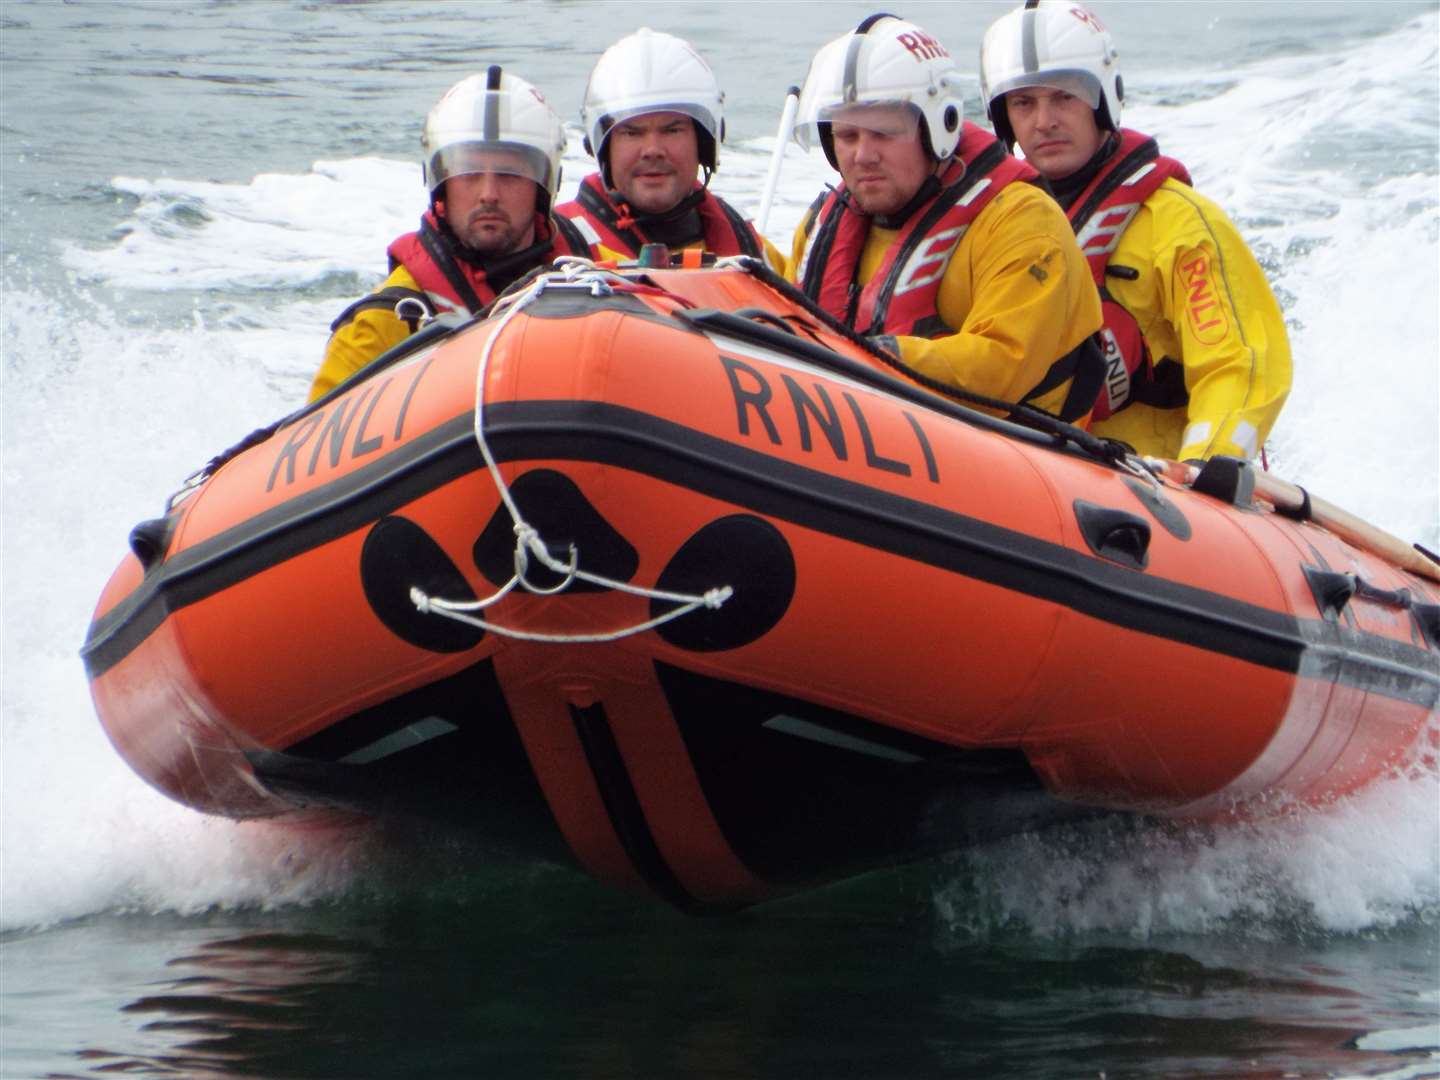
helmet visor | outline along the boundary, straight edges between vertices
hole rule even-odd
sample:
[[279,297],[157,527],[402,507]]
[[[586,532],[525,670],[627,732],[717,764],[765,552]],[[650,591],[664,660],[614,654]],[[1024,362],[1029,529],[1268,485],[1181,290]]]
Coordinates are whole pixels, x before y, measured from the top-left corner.
[[474,141],[451,144],[440,149],[431,158],[429,164],[430,183],[432,191],[447,179],[456,176],[479,174],[497,174],[518,176],[532,181],[548,191],[550,164],[547,155],[536,148],[519,143]]
[[623,122],[655,114],[670,113],[682,115],[694,121],[713,138],[717,135],[718,121],[714,113],[700,104],[683,102],[650,102],[607,110],[598,118],[602,129],[599,137],[602,147],[614,128]]
[[918,132],[921,118],[920,110],[912,103],[901,101],[851,103],[843,103],[823,108],[818,113],[819,121],[842,127],[860,128],[878,134],[899,138],[912,137]]
[[1049,71],[1045,72],[1024,73],[1002,81],[989,88],[990,100],[994,101],[1015,90],[1043,88],[1061,91],[1086,102],[1091,109],[1098,109],[1101,99],[1101,87],[1093,75],[1082,71]]

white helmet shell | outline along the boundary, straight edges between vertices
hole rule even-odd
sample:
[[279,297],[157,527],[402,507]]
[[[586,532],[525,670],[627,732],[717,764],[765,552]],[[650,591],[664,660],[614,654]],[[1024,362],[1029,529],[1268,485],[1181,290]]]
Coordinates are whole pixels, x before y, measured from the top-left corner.
[[1096,113],[1096,122],[1103,130],[1119,130],[1123,89],[1118,62],[1119,55],[1109,31],[1091,11],[1072,0],[1029,0],[989,26],[981,45],[981,91],[994,131],[1010,146],[1015,139],[1002,98],[1012,90],[1036,86],[1081,87]]
[[673,112],[689,116],[697,125],[700,164],[709,172],[718,168],[718,146],[723,140],[723,93],[711,68],[693,47],[681,38],[643,27],[610,46],[597,61],[588,81],[582,108],[582,121],[588,150],[595,156],[608,185],[609,173],[605,144],[612,127],[623,120],[654,113]]
[[829,132],[835,111],[853,105],[910,105],[920,114],[922,135],[933,158],[943,161],[954,154],[962,133],[963,104],[958,67],[942,44],[917,25],[889,14],[868,17],[853,31],[831,41],[817,52],[808,70],[797,109],[795,139],[805,150],[820,144],[833,167],[837,165]]
[[506,163],[496,170],[529,176],[541,189],[540,211],[547,212],[559,188],[565,137],[562,123],[536,87],[523,79],[503,72],[499,66],[491,66],[485,74],[470,76],[451,87],[428,113],[422,138],[424,180],[433,198],[448,177],[496,169],[496,151],[510,151],[499,159]]

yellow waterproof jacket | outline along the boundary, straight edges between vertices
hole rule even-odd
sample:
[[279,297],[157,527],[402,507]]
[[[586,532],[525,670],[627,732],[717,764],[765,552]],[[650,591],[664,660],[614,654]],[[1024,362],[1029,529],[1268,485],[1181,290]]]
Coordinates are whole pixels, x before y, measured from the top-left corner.
[[[334,331],[327,345],[323,361],[313,381],[308,397],[309,401],[317,400],[347,378],[413,333],[411,324],[399,317],[388,307],[372,307],[361,311]],[[375,291],[397,288],[420,292],[420,285],[404,266],[398,266]]]
[[[1044,380],[1053,363],[1076,348],[1102,326],[1101,306],[1090,272],[1065,215],[1050,196],[1031,183],[1017,182],[1006,185],[981,211],[956,247],[940,282],[936,302],[940,317],[957,332],[942,337],[895,336],[902,363],[924,376],[985,396],[1017,403]],[[900,231],[883,228],[872,221],[856,273],[856,285],[865,286],[883,261],[886,250],[900,239]],[[796,231],[787,276],[795,282],[809,237],[813,209]],[[1071,387],[1069,379],[1030,403],[1057,414]]]
[[1248,459],[1256,456],[1290,391],[1292,376],[1290,347],[1282,313],[1259,264],[1228,217],[1216,204],[1175,179],[1169,179],[1149,197],[1125,230],[1109,262],[1110,268],[1127,267],[1139,273],[1133,281],[1111,274],[1105,278],[1110,295],[1136,319],[1154,364],[1180,362],[1189,404],[1166,408],[1135,402],[1093,425],[1094,433],[1123,440],[1143,454],[1185,460],[1224,454]]

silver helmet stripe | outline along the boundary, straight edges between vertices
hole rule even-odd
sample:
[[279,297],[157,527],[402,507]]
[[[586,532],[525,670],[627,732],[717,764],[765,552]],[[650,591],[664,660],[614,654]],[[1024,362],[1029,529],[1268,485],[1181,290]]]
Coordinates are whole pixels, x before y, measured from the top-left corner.
[[852,103],[856,101],[858,94],[857,82],[859,55],[865,41],[865,35],[861,33],[856,33],[851,36],[847,49],[843,73],[842,90],[841,100],[846,103]]
[[487,73],[487,92],[484,97],[485,104],[482,122],[482,139],[486,142],[499,142],[500,120],[500,96],[502,68],[497,65],[491,65]]
[[1027,0],[1022,17],[1022,60],[1025,73],[1036,73],[1039,68],[1038,52],[1035,37],[1035,26],[1037,15],[1036,9],[1038,0]]

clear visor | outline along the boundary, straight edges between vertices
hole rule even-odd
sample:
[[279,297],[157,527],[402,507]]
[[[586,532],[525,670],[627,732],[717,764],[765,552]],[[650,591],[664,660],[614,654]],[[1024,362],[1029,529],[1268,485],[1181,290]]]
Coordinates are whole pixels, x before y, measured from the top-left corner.
[[430,159],[430,174],[432,191],[447,179],[456,176],[479,174],[497,174],[518,176],[533,181],[543,189],[548,189],[549,173],[549,161],[546,155],[536,148],[514,143],[494,142],[466,142],[448,145],[436,152]]
[[991,101],[1015,90],[1042,88],[1061,91],[1084,101],[1092,110],[1100,107],[1101,89],[1095,78],[1087,73],[1053,71],[1018,75],[1002,81],[990,89]]
[[807,149],[820,144],[819,136],[821,125],[859,128],[879,134],[904,139],[914,137],[920,129],[921,115],[919,108],[911,103],[902,101],[861,103],[839,103],[822,107],[810,118],[796,124],[794,135],[801,146]]
[[900,138],[912,137],[918,132],[921,118],[920,110],[912,103],[895,101],[858,104],[841,104],[824,108],[819,111],[818,118],[820,122],[828,122],[833,126],[859,128],[875,133]]
[[656,114],[673,113],[686,117],[696,122],[713,137],[717,128],[717,123],[711,111],[702,106],[692,102],[678,102],[656,103],[651,102],[632,106],[605,110],[602,119],[608,123],[601,137],[602,145],[614,127],[626,121]]

